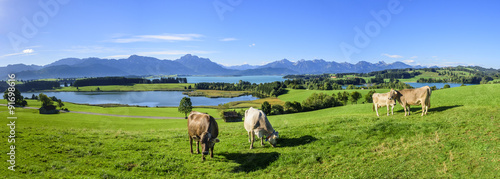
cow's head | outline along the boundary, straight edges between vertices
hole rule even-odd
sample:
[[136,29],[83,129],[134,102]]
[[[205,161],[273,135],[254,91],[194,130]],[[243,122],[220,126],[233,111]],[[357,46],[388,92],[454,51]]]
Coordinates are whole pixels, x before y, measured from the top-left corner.
[[396,100],[398,95],[398,91],[395,90],[391,88],[390,93],[389,91],[389,96],[388,100]]
[[277,141],[277,140],[279,137],[279,133],[276,131],[274,132],[269,136],[266,138],[267,142],[268,140],[270,144],[274,147],[276,147]]
[[217,143],[221,141],[217,138],[212,138],[212,137],[211,133],[207,132],[205,132],[201,135],[200,144],[202,147],[202,151],[203,155],[207,155],[209,153],[209,149],[213,147],[214,147],[215,143]]

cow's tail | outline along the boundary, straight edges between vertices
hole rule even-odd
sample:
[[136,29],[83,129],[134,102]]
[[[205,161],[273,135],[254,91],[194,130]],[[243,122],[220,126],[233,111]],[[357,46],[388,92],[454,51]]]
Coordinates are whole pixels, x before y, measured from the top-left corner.
[[432,93],[432,91],[430,87],[429,87],[427,88],[429,96],[430,97]]
[[373,103],[372,107],[372,111],[375,111],[375,103]]

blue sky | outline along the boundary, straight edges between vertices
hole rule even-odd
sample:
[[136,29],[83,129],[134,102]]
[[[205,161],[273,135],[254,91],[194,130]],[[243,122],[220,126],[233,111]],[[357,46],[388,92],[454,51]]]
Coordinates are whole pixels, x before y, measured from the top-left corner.
[[84,0],[0,0],[0,66],[18,63],[44,65],[63,58],[74,57],[126,58],[130,55],[134,54],[174,60],[188,53],[208,58],[218,63],[226,65],[238,65],[243,64],[260,65],[285,58],[293,61],[319,59],[330,61],[356,63],[360,61],[376,62],[383,61],[388,63],[400,61],[413,65],[436,65],[441,66],[476,65],[487,67],[500,68],[500,10],[500,1],[435,1],[427,0],[329,1],[314,1],[214,0],[172,1]]

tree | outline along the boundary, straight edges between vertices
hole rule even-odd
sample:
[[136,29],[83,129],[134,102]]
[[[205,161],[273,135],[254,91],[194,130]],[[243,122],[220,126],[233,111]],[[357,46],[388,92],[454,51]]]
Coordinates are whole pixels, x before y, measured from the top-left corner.
[[446,89],[451,87],[450,86],[449,84],[445,84],[442,89]]
[[373,97],[372,99],[373,94],[377,91],[374,90],[372,90],[368,92],[369,93],[365,95],[365,99],[367,103],[373,103]]
[[345,91],[344,91],[342,95],[341,100],[342,101],[344,105],[346,105],[349,98],[349,93]]
[[351,84],[352,85],[348,85],[348,87],[346,89],[348,90],[355,89],[355,86]]
[[186,114],[185,115],[186,120],[187,118],[187,114],[191,112],[192,110],[192,103],[189,97],[183,97],[180,102],[180,104],[178,108],[178,112]]
[[62,111],[62,108],[64,105],[61,99],[58,99],[57,101],[57,105]]
[[[21,94],[21,92],[16,88],[12,91],[13,88],[9,88],[12,90],[7,89],[4,93],[3,98],[10,101],[14,101],[15,105],[24,106],[28,105],[27,104],[27,102]],[[9,98],[14,98],[14,100],[10,100]]]
[[288,101],[286,101],[284,105],[284,111],[288,113],[291,112],[292,106],[293,105],[292,102]]
[[274,106],[273,104],[271,108],[271,112],[273,115],[277,115],[285,113],[284,112],[284,110],[283,106],[276,104]]
[[43,102],[42,103],[42,107],[53,106],[53,102],[51,98],[50,98],[46,95],[42,93],[40,93],[39,96],[39,101]]
[[355,91],[353,92],[352,92],[350,96],[351,96],[350,101],[351,99],[352,104],[355,103],[357,103],[358,99],[360,99],[362,97],[361,93],[360,93],[356,91]]
[[327,82],[327,83],[324,84],[324,90],[332,90],[333,88],[331,84]]
[[271,113],[271,105],[268,103],[270,102],[264,101],[262,105],[261,106],[262,110],[266,115],[270,115]]

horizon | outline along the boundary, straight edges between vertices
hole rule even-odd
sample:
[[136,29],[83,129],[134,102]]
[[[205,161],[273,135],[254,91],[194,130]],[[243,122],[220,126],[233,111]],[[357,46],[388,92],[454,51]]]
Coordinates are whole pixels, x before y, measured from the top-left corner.
[[[117,60],[126,59],[130,58],[130,56],[137,56],[144,57],[155,58],[159,60],[166,60],[173,61],[178,60],[183,57],[187,55],[190,55],[195,56],[199,58],[205,58],[223,67],[233,67],[247,65],[251,65],[246,63],[237,65],[227,65],[221,64],[207,57],[202,57],[197,55],[187,54],[183,55],[176,59],[162,59],[150,56],[143,56],[134,54],[124,58],[102,58],[96,57],[76,58],[76,59],[82,60],[92,58],[98,58],[104,60]],[[267,64],[284,60],[287,60],[293,63],[297,63],[301,61],[307,61],[322,60],[328,62],[335,62],[340,64],[344,63],[348,63],[350,62],[342,62],[331,60],[332,61],[321,59],[312,59],[310,60],[302,59],[294,61],[284,58],[285,59],[277,60],[261,65],[252,65],[250,66],[257,67],[267,65]],[[49,65],[60,60],[67,59],[75,58],[76,57],[67,57],[69,58],[65,58],[54,61],[48,64],[41,65],[31,64],[17,63],[13,64],[9,64],[6,66],[0,66],[1,67],[6,67],[10,65],[19,65],[19,64],[31,66],[30,65],[42,66],[43,67],[47,65]],[[369,62],[373,64],[379,63],[392,64],[399,62],[413,67],[418,67],[419,65],[413,65],[400,61],[396,61],[388,63],[384,61],[380,61],[376,62]],[[351,64],[356,64],[362,62],[367,62],[369,61],[360,60],[354,63],[350,63]],[[440,67],[456,67],[461,65],[456,65],[458,66],[437,66]],[[429,68],[434,66],[419,66]],[[485,68],[487,67],[482,67]]]
[[394,0],[368,2],[364,1],[301,1],[297,2],[281,1],[266,2],[260,1],[227,1],[220,0],[187,2],[167,1],[79,1],[75,0],[23,1],[2,0],[0,4],[0,23],[2,27],[0,31],[0,66],[6,66],[10,64],[21,64],[43,66],[64,58],[89,58],[118,59],[127,58],[133,54],[161,59],[174,60],[188,54],[206,58],[223,66],[262,65],[283,59],[292,61],[321,59],[330,62],[355,64],[361,61],[376,63],[383,61],[387,63],[401,62],[413,66],[480,66],[486,68],[500,69],[500,53],[495,48],[500,36],[497,32],[500,31],[500,14],[495,7],[499,7],[500,2],[494,1],[457,1],[449,2]]

